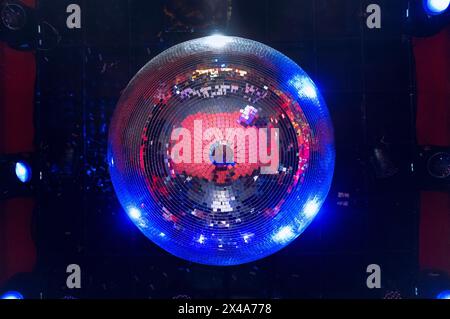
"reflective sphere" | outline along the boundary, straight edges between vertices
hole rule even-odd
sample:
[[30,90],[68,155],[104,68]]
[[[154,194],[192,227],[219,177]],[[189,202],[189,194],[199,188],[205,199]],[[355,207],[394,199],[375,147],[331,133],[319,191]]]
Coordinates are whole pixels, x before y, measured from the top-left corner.
[[217,35],[184,42],[165,51],[146,64],[135,76],[122,94],[110,126],[108,158],[112,180],[118,197],[126,212],[143,234],[165,250],[177,256],[194,262],[215,265],[235,265],[263,258],[281,249],[301,234],[318,212],[329,190],[334,167],[334,152],[332,126],[326,105],[314,83],[300,67],[281,53],[263,44],[242,38]]

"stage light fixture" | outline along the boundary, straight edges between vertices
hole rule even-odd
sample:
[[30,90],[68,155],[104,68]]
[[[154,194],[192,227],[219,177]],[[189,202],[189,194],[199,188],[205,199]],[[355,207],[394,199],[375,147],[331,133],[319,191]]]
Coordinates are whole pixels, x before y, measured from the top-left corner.
[[25,25],[27,20],[27,16],[25,8],[21,4],[17,2],[17,3],[5,1],[7,2],[2,3],[0,13],[0,19],[4,27],[10,30],[14,30],[14,31],[22,29]]
[[26,153],[18,153],[16,154],[0,154],[0,199],[6,199],[21,196],[27,196],[32,194],[35,186],[32,166],[33,166],[33,158],[32,154]]
[[422,189],[431,190],[450,191],[450,147],[424,146],[419,148],[417,154],[414,165],[414,173],[418,178]]
[[450,21],[450,10],[448,9],[450,0],[410,0],[407,2],[406,17],[404,27],[405,32],[410,35],[416,37],[429,37],[434,35],[441,31]]
[[1,294],[0,299],[7,300],[19,300],[24,299],[23,295],[20,292],[16,291],[7,291],[9,292],[5,292],[2,296]]
[[425,270],[420,273],[418,279],[417,284],[418,294],[419,298],[430,299],[450,299],[450,289],[449,291],[450,283],[450,278],[445,271],[439,270]]
[[450,2],[450,0],[423,0],[423,2],[424,8],[427,13],[427,14],[434,15],[438,15],[443,13],[448,9]]
[[16,176],[22,183],[26,183],[30,181],[31,179],[32,173],[32,169],[26,162],[20,161],[15,164],[15,172]]
[[432,177],[440,179],[449,179],[450,177],[450,153],[448,152],[438,152],[430,156],[427,162],[427,168],[428,172]]
[[31,50],[36,47],[37,27],[37,23],[35,9],[25,5],[25,4],[17,0],[10,0],[6,1],[0,1],[0,39],[6,42],[11,47],[18,50]]

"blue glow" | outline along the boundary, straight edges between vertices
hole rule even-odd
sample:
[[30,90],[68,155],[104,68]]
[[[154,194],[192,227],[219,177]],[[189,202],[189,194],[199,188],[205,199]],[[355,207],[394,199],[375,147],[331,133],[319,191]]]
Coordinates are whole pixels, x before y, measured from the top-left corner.
[[23,162],[19,161],[21,162],[17,162],[15,166],[15,173],[18,179],[23,183],[24,183],[28,182],[31,178],[31,169],[29,165],[27,163]]
[[438,299],[445,300],[450,300],[450,290],[445,290],[438,294],[436,298]]
[[320,208],[320,205],[317,199],[314,199],[307,202],[304,207],[303,212],[306,218],[310,219],[314,217],[318,212]]
[[128,214],[132,219],[136,220],[140,218],[141,217],[141,213],[139,209],[133,207],[129,209]]
[[274,234],[273,239],[276,243],[280,243],[283,244],[287,243],[293,239],[294,239],[296,235],[295,234],[291,226],[285,226],[280,229]]
[[443,13],[448,8],[450,4],[450,0],[424,0],[424,6],[427,13],[433,15],[437,15]]
[[9,300],[19,300],[24,299],[23,295],[19,292],[15,291],[9,291],[1,295],[0,299]]
[[299,75],[295,75],[289,82],[289,84],[293,86],[298,93],[300,97],[304,97],[313,99],[317,98],[317,92],[315,87],[313,83],[308,77]]

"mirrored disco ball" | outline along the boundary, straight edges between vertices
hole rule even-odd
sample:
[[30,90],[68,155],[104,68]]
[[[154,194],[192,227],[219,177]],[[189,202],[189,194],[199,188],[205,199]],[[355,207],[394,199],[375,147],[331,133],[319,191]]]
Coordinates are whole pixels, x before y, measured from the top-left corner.
[[301,68],[283,54],[261,43],[237,37],[211,36],[182,43],[165,51],[150,61],[135,75],[121,96],[110,127],[108,158],[112,180],[118,197],[129,217],[148,238],[173,255],[198,263],[214,265],[235,265],[263,258],[285,247],[303,232],[320,209],[330,187],[334,166],[334,151],[332,126],[326,105],[313,82]]

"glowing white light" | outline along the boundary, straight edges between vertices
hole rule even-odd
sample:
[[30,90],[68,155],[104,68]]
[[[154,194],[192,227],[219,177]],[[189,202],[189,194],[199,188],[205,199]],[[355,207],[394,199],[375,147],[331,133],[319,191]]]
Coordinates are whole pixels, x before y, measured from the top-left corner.
[[272,238],[275,242],[280,243],[285,243],[289,241],[295,237],[295,233],[293,231],[291,226],[285,226],[278,230],[278,231]]
[[317,98],[317,92],[315,87],[311,80],[305,77],[301,76],[295,76],[294,78],[289,81],[289,84],[293,86],[297,91],[300,97]]
[[158,235],[161,237],[165,237],[166,235],[166,234],[162,232]]
[[0,297],[0,299],[7,300],[17,300],[24,299],[23,295],[19,292],[15,291],[8,291]]
[[139,219],[141,217],[141,213],[139,209],[132,207],[134,208],[130,208],[128,214],[131,218],[135,219]]
[[318,213],[319,209],[319,204],[317,200],[315,199],[308,201],[305,205],[303,211],[304,215],[308,218],[312,218]]
[[231,38],[223,35],[217,34],[210,36],[205,38],[205,39],[209,45],[215,48],[221,48],[223,47],[231,41]]
[[446,291],[442,291],[437,297],[437,299],[446,300],[450,300],[450,290],[444,290]]
[[198,243],[203,244],[205,241],[206,239],[207,238],[202,235],[201,234],[197,240]]
[[246,233],[248,234],[244,234],[243,237],[242,237],[245,243],[248,243],[250,239],[254,234],[250,233]]
[[305,84],[305,85],[302,90],[302,94],[303,94],[308,97],[312,98],[316,98],[317,97],[317,93],[313,85],[311,84]]
[[426,6],[426,10],[430,13],[435,14],[439,14],[443,12],[448,8],[450,4],[450,0],[428,0],[426,1],[425,2]]
[[26,163],[22,162],[17,162],[15,166],[15,173],[17,177],[22,183],[26,183],[27,182],[31,179],[31,168]]

